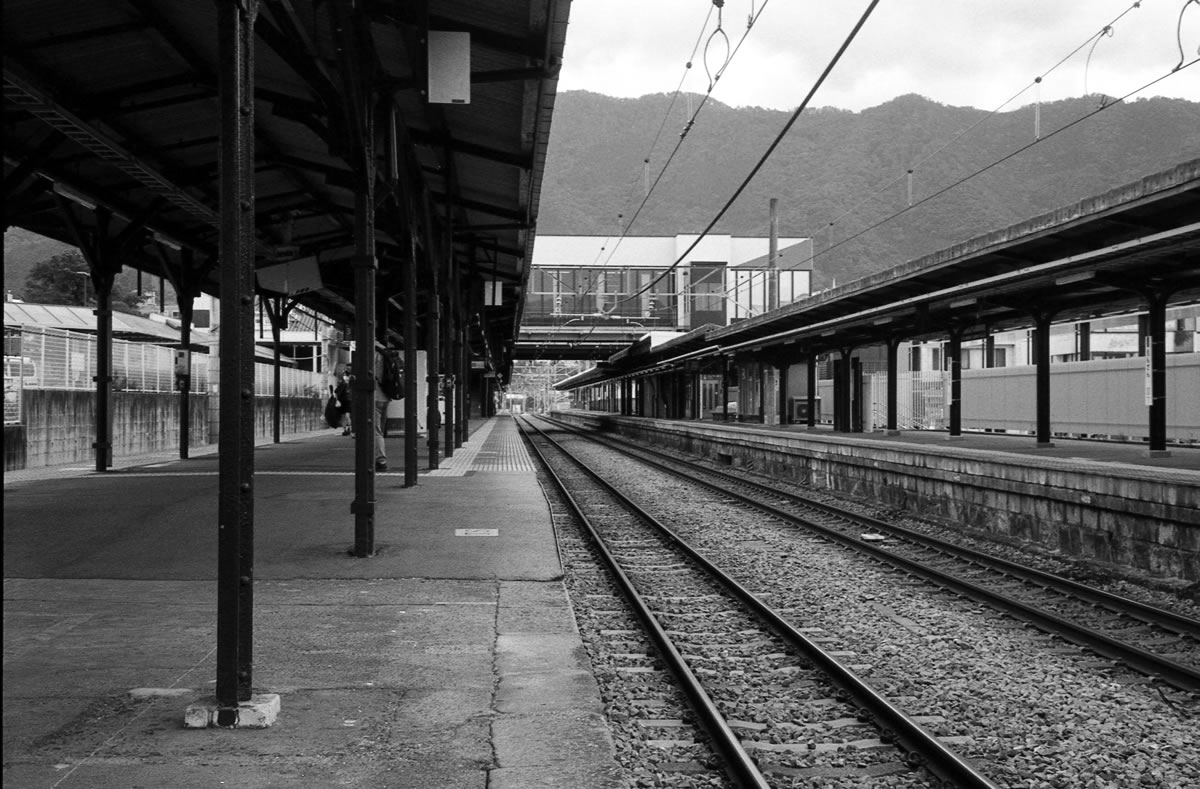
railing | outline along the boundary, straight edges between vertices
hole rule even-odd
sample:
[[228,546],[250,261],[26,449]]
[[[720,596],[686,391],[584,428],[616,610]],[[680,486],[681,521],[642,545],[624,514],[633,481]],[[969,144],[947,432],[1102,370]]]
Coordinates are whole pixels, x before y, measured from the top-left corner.
[[[4,381],[5,424],[21,423],[22,391],[27,389],[94,390],[97,371],[97,337],[91,334],[51,328],[6,327]],[[113,339],[112,348],[113,391],[168,392],[177,391],[175,350],[158,345]],[[320,397],[327,391],[328,375],[311,371],[280,367],[280,395],[287,397]],[[210,392],[219,371],[214,358],[202,353],[192,353],[191,358],[190,392],[200,394]],[[255,394],[265,398],[274,394],[274,364],[255,363]]]

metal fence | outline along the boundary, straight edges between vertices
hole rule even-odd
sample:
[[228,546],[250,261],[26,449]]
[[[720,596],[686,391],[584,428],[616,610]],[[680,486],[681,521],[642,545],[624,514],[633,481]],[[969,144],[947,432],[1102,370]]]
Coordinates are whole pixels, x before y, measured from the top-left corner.
[[[903,430],[928,429],[944,429],[946,421],[945,409],[949,379],[948,373],[941,371],[914,371],[900,373],[897,378],[897,409],[896,418],[897,428]],[[868,430],[874,427],[884,427],[887,423],[887,373],[871,373],[868,377],[870,392],[870,424],[863,427]]]
[[[26,389],[94,390],[97,371],[97,336],[90,334],[50,328],[26,327],[5,327],[4,384],[5,424],[21,423],[21,393]],[[177,390],[175,350],[158,345],[113,339],[112,350],[113,391],[170,392]],[[280,395],[287,397],[321,397],[326,390],[329,376],[311,371],[280,367]],[[194,352],[191,356],[190,392],[201,394],[210,392],[218,374],[217,360],[206,354]],[[274,364],[255,363],[255,392],[258,397],[274,395]]]

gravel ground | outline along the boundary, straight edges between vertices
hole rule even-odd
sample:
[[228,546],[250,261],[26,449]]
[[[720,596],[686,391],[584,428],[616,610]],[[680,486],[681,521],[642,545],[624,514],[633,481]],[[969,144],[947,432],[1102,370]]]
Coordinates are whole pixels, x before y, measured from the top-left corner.
[[[797,627],[818,628],[831,641],[823,645],[843,651],[875,687],[912,714],[930,716],[941,732],[950,730],[967,739],[956,749],[972,758],[997,784],[1007,787],[1078,787],[1085,789],[1200,786],[1200,708],[1196,700],[1163,688],[967,601],[924,585],[841,549],[800,537],[790,528],[726,503],[711,494],[620,458],[605,461],[622,486],[653,504],[654,511],[721,558],[716,562],[787,613]],[[767,724],[766,731],[789,724],[788,712],[748,691],[746,706],[738,715]],[[1128,579],[1115,579],[1109,584],[1121,593],[1188,613],[1193,604],[1165,593],[1130,587]],[[803,784],[810,786],[852,786],[832,777]],[[907,519],[903,525],[937,530],[944,528]],[[607,450],[589,449],[588,456],[603,457]],[[1042,557],[1051,570],[1060,557]]]

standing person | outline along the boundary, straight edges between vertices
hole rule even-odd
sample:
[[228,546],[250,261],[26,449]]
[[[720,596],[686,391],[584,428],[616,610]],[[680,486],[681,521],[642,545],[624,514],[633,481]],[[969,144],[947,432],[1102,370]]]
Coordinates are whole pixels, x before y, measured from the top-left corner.
[[384,362],[382,356],[384,349],[377,341],[375,348],[374,367],[374,407],[376,412],[375,427],[375,471],[386,471],[388,466],[384,436],[384,428],[386,423],[388,406],[390,399],[380,386],[384,368]]
[[338,410],[340,417],[340,424],[343,428],[343,435],[352,435],[351,417],[352,397],[350,383],[352,379],[348,368],[344,367],[342,371],[334,393],[338,401]]

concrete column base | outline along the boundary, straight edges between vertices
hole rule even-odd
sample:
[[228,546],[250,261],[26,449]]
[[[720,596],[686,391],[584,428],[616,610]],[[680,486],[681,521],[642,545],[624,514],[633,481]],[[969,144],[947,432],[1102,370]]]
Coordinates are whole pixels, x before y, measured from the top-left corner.
[[959,441],[964,439],[964,435],[958,434],[956,435],[948,435],[947,440],[950,441]]
[[1169,450],[1149,450],[1146,457],[1153,458],[1168,458],[1172,456],[1172,452]]
[[902,431],[897,429],[889,429],[884,432],[888,436],[898,436],[902,434]]
[[1034,445],[1038,449],[1043,449],[1054,448],[1055,446],[1054,442],[1038,442]]
[[271,727],[280,711],[280,696],[276,694],[254,694],[250,700],[241,702],[235,707],[220,706],[214,696],[206,697],[188,706],[185,712],[184,728],[206,728],[210,727],[259,729]]

